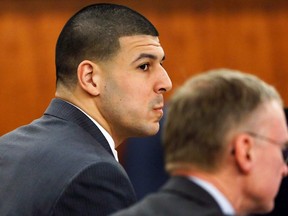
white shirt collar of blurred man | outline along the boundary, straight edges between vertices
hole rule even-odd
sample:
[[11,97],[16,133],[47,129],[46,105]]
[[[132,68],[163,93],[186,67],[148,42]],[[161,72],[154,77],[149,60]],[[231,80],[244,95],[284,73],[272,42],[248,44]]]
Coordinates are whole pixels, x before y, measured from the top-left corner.
[[210,194],[216,201],[220,207],[222,211],[225,215],[235,215],[235,211],[231,204],[225,196],[214,186],[208,182],[202,179],[192,176],[190,176],[189,179],[195,183],[200,186]]

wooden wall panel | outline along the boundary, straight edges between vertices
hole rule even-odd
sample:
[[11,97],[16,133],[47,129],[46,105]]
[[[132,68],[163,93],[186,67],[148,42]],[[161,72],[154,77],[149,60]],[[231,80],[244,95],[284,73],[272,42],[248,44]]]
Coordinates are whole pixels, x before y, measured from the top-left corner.
[[[174,89],[190,76],[205,70],[223,67],[242,70],[259,76],[276,87],[283,97],[287,107],[288,104],[288,93],[287,89],[288,75],[288,42],[287,38],[288,32],[288,1],[284,0],[184,0],[147,0],[143,1],[121,0],[107,1],[127,5],[137,10],[149,18],[159,30],[161,43],[165,50],[167,59],[164,64],[171,77],[174,84]],[[84,6],[98,1],[82,0],[53,0],[47,1],[25,0],[1,0],[0,5],[0,89],[0,135],[5,133],[21,125],[28,123],[42,114],[54,94],[55,88],[54,51],[56,41],[61,28],[69,17]],[[166,98],[170,99],[171,91]]]
[[16,12],[6,13],[1,12],[0,19],[0,27],[1,31],[0,38],[0,63],[1,67],[0,78],[0,84],[1,88],[0,95],[1,102],[0,111],[0,118],[1,122],[0,129],[0,135],[20,125],[28,123],[36,117],[41,116],[50,99],[54,96],[55,77],[54,76],[54,49],[57,36],[63,24],[62,19],[56,20],[51,19],[51,13],[41,14],[20,13]]

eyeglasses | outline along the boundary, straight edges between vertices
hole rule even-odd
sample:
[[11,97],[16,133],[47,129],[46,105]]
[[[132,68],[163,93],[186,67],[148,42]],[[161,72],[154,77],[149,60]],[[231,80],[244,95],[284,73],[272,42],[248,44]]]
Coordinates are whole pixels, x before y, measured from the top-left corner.
[[260,139],[269,143],[278,145],[278,146],[282,147],[282,151],[283,159],[287,165],[288,163],[288,142],[287,140],[284,144],[276,141],[270,138],[257,134],[253,132],[246,132],[246,133],[255,138]]

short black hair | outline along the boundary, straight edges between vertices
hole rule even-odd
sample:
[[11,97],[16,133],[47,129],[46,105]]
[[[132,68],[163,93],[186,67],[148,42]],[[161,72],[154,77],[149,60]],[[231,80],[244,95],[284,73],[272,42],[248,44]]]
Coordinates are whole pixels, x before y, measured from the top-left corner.
[[111,58],[120,49],[119,38],[124,36],[143,35],[160,36],[157,30],[149,20],[137,12],[125,6],[121,5],[106,3],[102,3],[100,4],[95,4],[85,7],[79,11],[69,19],[63,28],[59,36],[56,46],[56,74],[57,84],[60,83],[69,86],[73,86],[77,81],[77,66],[84,60],[92,60],[102,61]]

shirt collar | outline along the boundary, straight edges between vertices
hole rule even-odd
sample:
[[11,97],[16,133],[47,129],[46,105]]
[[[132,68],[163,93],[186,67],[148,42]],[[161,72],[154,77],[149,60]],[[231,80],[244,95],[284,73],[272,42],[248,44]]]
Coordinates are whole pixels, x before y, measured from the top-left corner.
[[226,197],[214,186],[208,182],[204,180],[193,176],[189,176],[189,179],[197,184],[207,191],[216,201],[220,207],[223,213],[229,215],[235,215],[235,211],[233,207]]
[[82,109],[75,105],[67,101],[65,102],[67,102],[75,107],[85,114],[99,129],[102,133],[106,139],[109,144],[109,145],[111,149],[115,159],[118,161],[119,161],[118,156],[118,154],[115,148],[115,143],[113,139],[109,133],[94,119],[84,111]]

